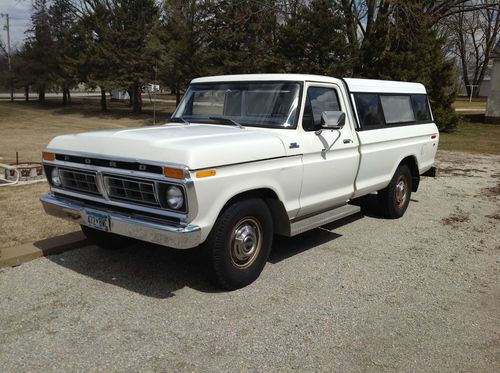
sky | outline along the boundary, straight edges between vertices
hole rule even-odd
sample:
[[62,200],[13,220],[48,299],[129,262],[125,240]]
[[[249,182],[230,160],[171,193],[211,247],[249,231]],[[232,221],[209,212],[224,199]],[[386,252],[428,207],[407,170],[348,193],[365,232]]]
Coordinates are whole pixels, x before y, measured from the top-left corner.
[[[29,27],[32,8],[32,0],[0,0],[0,13],[8,13],[10,20],[11,48],[14,49],[20,47],[25,37],[24,31]],[[7,33],[4,27],[6,24],[6,17],[0,17],[0,38],[3,44],[7,45]]]

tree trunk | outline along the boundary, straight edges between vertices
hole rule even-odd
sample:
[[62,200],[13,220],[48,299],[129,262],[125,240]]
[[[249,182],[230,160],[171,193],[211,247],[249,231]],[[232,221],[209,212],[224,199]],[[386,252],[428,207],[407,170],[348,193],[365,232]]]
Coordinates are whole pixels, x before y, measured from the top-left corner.
[[137,82],[134,86],[133,93],[134,93],[133,102],[133,112],[138,114],[142,112],[142,105],[141,88],[139,84]]
[[132,87],[131,85],[127,91],[128,95],[129,93],[129,106],[131,107],[133,106],[134,96],[134,91],[133,86]]
[[45,104],[45,87],[39,87],[38,92],[38,102],[43,104],[44,102]]
[[175,88],[176,100],[176,106],[178,106],[180,102],[180,90],[178,86]]
[[101,111],[105,112],[107,111],[106,94],[106,89],[105,91],[104,87],[100,87],[101,89],[101,101],[100,99],[101,105]]
[[29,101],[29,85],[27,85],[24,87],[24,91],[25,101]]
[[67,105],[71,103],[71,101],[70,92],[68,88],[63,88],[63,105]]

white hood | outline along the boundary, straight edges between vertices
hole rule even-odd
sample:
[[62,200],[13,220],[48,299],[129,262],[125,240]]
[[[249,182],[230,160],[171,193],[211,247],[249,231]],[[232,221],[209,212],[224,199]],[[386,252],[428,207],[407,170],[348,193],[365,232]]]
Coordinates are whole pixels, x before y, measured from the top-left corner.
[[286,150],[278,134],[257,129],[248,128],[242,129],[231,126],[200,124],[167,124],[169,125],[100,131],[58,136],[51,141],[47,148],[52,151],[64,153],[64,151],[94,154],[97,159],[99,155],[109,157],[122,157],[142,161],[150,161],[170,163],[185,165],[192,169],[197,169],[277,157],[286,155]]

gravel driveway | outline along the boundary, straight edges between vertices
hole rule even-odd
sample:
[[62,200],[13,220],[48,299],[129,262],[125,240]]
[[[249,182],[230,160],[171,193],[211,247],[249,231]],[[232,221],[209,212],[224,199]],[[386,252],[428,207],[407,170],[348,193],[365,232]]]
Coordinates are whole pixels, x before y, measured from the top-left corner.
[[92,246],[33,261],[19,267],[0,270],[0,371],[7,371],[257,371],[463,371],[492,372],[500,370],[500,288],[499,279],[500,157],[441,152],[439,158],[440,176],[436,179],[424,178],[404,218],[395,221],[383,220],[376,215],[373,198],[362,199],[363,215],[345,222],[312,231],[292,239],[277,239],[271,258],[259,280],[247,288],[232,292],[219,292],[206,282],[196,251],[181,252],[143,244],[118,252],[108,252]]

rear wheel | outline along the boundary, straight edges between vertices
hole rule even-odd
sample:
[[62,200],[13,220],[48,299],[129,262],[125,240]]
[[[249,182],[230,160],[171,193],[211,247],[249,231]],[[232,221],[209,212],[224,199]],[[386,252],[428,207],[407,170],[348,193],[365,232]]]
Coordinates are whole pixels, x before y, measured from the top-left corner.
[[249,199],[234,203],[222,212],[212,230],[205,244],[209,269],[213,278],[218,286],[228,290],[233,290],[244,287],[257,279],[262,271],[268,259],[272,244],[273,232],[273,224],[271,215],[266,204],[261,199]]
[[101,247],[102,248],[110,250],[115,250],[123,248],[129,246],[134,243],[135,240],[131,238],[111,233],[98,230],[82,225],[81,224],[81,229],[85,236],[91,243]]
[[408,206],[410,200],[412,187],[412,176],[410,170],[407,165],[401,163],[398,167],[389,185],[384,189],[378,192],[379,202],[383,215],[391,219],[396,219],[403,216]]

